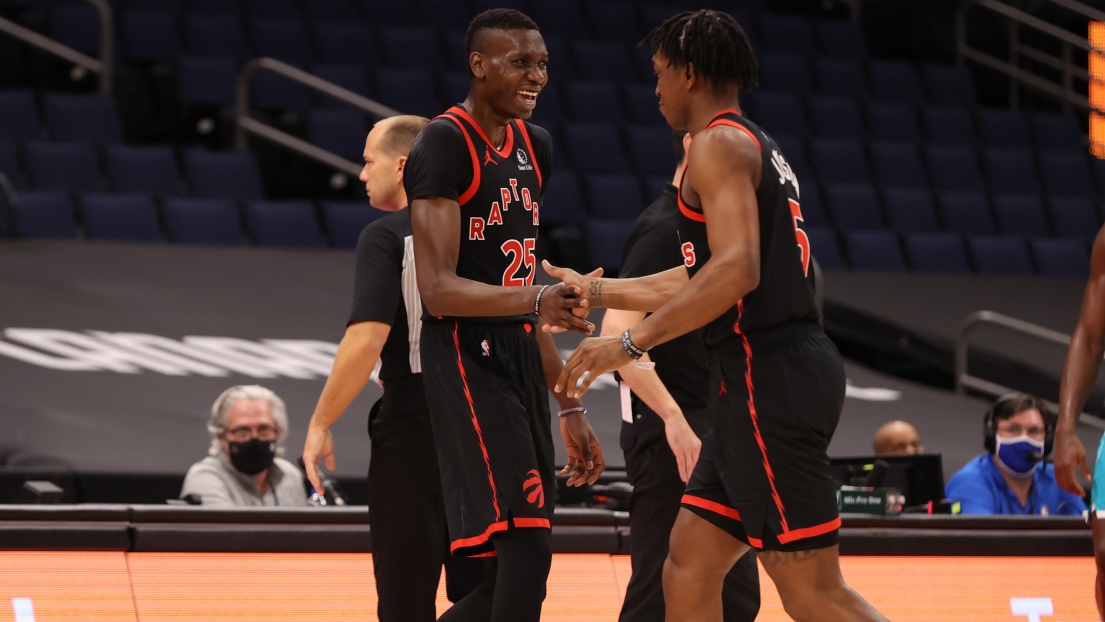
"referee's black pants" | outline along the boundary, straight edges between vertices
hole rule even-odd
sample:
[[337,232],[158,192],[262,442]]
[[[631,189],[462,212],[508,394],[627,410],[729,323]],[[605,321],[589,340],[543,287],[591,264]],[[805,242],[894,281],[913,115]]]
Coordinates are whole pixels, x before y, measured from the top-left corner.
[[394,389],[390,382],[384,397],[374,405],[369,418],[371,453],[368,480],[368,497],[374,571],[379,601],[377,611],[380,622],[433,622],[436,618],[436,594],[443,562],[446,570],[446,591],[450,601],[457,602],[483,582],[487,564],[484,560],[455,557],[449,553],[449,542],[440,476],[429,418],[419,380],[418,392]]
[[[634,489],[629,500],[630,522],[630,545],[632,572],[618,622],[664,622],[665,616],[662,577],[663,566],[669,550],[669,536],[677,516],[685,486],[679,477],[677,463],[660,426],[658,433],[634,435],[623,432],[623,448],[628,478]],[[727,622],[750,622],[756,618],[760,607],[759,577],[755,555],[750,551],[737,562],[726,577],[723,590],[723,619]],[[626,443],[627,436],[634,439]]]

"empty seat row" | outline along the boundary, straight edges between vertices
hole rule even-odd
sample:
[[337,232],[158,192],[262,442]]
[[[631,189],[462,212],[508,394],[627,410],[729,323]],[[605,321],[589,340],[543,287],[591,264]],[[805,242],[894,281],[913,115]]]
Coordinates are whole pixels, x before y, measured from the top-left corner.
[[794,54],[765,53],[759,55],[761,86],[765,91],[779,91],[807,95],[818,93],[855,99],[872,99],[878,101],[913,103],[925,101],[938,105],[974,106],[976,101],[975,87],[970,73],[964,67],[924,63],[919,72],[911,62],[886,60],[866,61],[820,57],[813,59]]
[[105,95],[86,95],[47,93],[42,96],[42,108],[46,121],[44,125],[33,92],[26,90],[0,90],[0,138],[23,140],[36,140],[44,137],[43,127],[49,128],[45,134],[55,140],[92,142],[101,144],[120,143],[124,140],[119,114],[114,100]]
[[167,239],[175,243],[215,245],[242,245],[250,239],[259,246],[318,248],[327,246],[327,237],[337,248],[355,248],[361,229],[384,213],[370,207],[367,203],[323,202],[319,211],[308,201],[246,201],[243,211],[233,199],[164,198],[162,210],[151,195],[90,193],[79,195],[76,205],[67,193],[55,192],[21,192],[13,208],[16,233],[22,237],[41,238],[79,238],[82,230],[91,239],[148,242],[161,242]]

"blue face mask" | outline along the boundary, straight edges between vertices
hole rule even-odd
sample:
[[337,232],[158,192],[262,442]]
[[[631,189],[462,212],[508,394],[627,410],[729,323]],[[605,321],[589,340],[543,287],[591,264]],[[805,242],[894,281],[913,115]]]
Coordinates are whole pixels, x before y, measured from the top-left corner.
[[996,437],[996,443],[995,454],[998,466],[1008,474],[1018,478],[1028,478],[1034,473],[1043,454],[1045,443],[1035,440],[1026,435],[1017,437],[1011,438]]

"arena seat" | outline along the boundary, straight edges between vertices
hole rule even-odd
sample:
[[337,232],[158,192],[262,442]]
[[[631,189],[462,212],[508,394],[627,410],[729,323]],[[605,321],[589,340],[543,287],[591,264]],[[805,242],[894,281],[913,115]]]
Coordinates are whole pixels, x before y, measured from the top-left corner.
[[810,241],[811,252],[822,268],[830,270],[846,269],[848,265],[844,260],[840,250],[840,245],[835,232],[831,229],[813,226],[808,226],[803,229]]
[[249,23],[254,47],[258,55],[274,58],[301,68],[307,68],[313,61],[314,57],[304,24],[301,20],[289,17],[254,17]]
[[836,227],[842,230],[860,230],[883,229],[885,225],[879,198],[872,186],[867,184],[831,183],[825,186],[826,206]]
[[391,0],[360,0],[361,11],[366,17],[369,23],[390,26],[410,27],[419,25],[421,21],[413,4],[406,2],[395,2]]
[[1049,212],[1056,236],[1060,238],[1077,238],[1088,244],[1093,242],[1101,225],[1101,221],[1095,209],[1093,201],[1089,198],[1073,197],[1051,197],[1049,201]]
[[574,0],[532,0],[530,4],[533,19],[541,26],[542,30],[548,30],[549,33],[571,39],[582,39],[588,36],[585,19],[578,3]]
[[775,53],[762,53],[758,58],[760,66],[760,79],[761,87],[767,91],[788,92],[804,95],[808,95],[813,92],[814,83],[806,57],[796,53]]
[[323,248],[326,244],[320,229],[318,220],[313,206],[308,201],[246,201],[247,220],[255,242],[259,246],[293,248]]
[[[346,20],[339,21],[316,21],[313,27],[314,39],[318,47],[320,60],[324,63],[336,65],[355,65],[363,67],[374,67],[378,62],[374,49],[374,38],[372,30],[365,25]],[[326,3],[308,2],[307,7],[331,4]]]
[[183,29],[185,46],[189,53],[196,56],[211,56],[232,58],[240,62],[250,56],[238,18],[231,14],[186,14],[183,18]]
[[269,17],[289,18],[298,17],[298,8],[295,0],[242,0],[246,15],[253,15]]
[[1090,276],[1090,258],[1082,241],[1078,239],[1060,239],[1032,238],[1029,242],[1041,276],[1084,280]]
[[543,195],[544,203],[541,207],[540,217],[542,222],[559,225],[575,225],[583,223],[586,217],[586,201],[575,173],[570,171],[561,171],[552,176]]
[[118,192],[136,194],[148,194],[170,196],[182,194],[181,178],[175,157],[171,148],[167,146],[135,146],[113,145],[106,148],[105,152],[108,174],[113,189]]
[[926,63],[921,66],[927,101],[932,104],[970,107],[975,105],[976,101],[975,87],[971,75],[966,68],[959,66],[939,65]]
[[874,139],[881,140],[921,142],[922,134],[915,109],[911,104],[896,102],[872,102],[867,105],[867,112],[866,117],[870,136]]
[[124,140],[118,111],[113,99],[106,95],[78,95],[48,93],[43,96],[45,114],[52,138],[58,141],[90,142],[101,144],[120,143]]
[[904,142],[872,141],[870,146],[871,152],[871,158],[877,176],[882,187],[929,189],[929,184],[918,152],[914,143]]
[[834,58],[865,59],[868,53],[865,36],[858,21],[848,20],[814,19],[813,22],[819,54]]
[[803,108],[802,99],[795,94],[786,93],[757,92],[748,97],[757,124],[763,128],[773,137],[780,136],[797,136],[804,137],[809,134],[809,128]]
[[11,140],[0,138],[0,175],[4,175],[17,190],[26,187],[26,182],[19,161],[17,144]]
[[1037,196],[1019,195],[995,195],[992,200],[999,231],[1004,234],[1023,236],[1046,237],[1049,233],[1049,228],[1045,211],[1045,206]]
[[310,99],[308,91],[304,86],[276,73],[262,70],[252,73],[249,78],[250,96],[251,106],[265,110],[274,111],[302,110],[308,107]]
[[838,139],[816,138],[811,141],[811,150],[815,167],[822,183],[839,183],[872,184],[873,179],[862,142],[857,139]]
[[431,74],[424,71],[405,69],[383,69],[376,71],[377,91],[380,95],[380,101],[386,105],[405,114],[416,114],[432,118],[445,110],[445,106],[440,103]]
[[171,197],[164,200],[165,223],[171,240],[175,243],[205,245],[244,245],[246,238],[242,227],[240,209],[232,199],[191,198]]
[[629,234],[634,224],[634,220],[629,219],[617,220],[611,220],[595,218],[589,218],[586,222],[586,243],[590,261],[589,265],[601,267],[609,274],[616,274],[621,266],[623,250]]
[[61,190],[77,192],[95,192],[103,189],[98,155],[94,147],[87,143],[63,142],[28,142],[24,148],[24,155],[32,187],[37,190]]
[[[350,23],[362,21],[363,17],[353,0],[311,0],[313,1],[301,3],[312,22],[317,23],[325,21]],[[323,41],[315,39],[321,46]]]
[[1027,124],[1024,115],[1020,111],[1003,109],[980,109],[977,113],[977,121],[979,132],[979,138],[984,146],[993,147],[1010,147],[1027,148],[1031,146]]
[[621,0],[588,0],[583,3],[584,12],[592,34],[596,38],[606,40],[631,40],[641,31],[648,32],[639,24],[633,3]]
[[85,227],[90,239],[153,242],[163,242],[164,238],[159,225],[157,206],[151,196],[138,194],[82,194],[79,198],[80,210]]
[[180,58],[177,64],[178,89],[181,102],[186,105],[228,107],[234,104],[236,83],[238,71],[238,61],[230,57],[185,56]]
[[983,192],[985,187],[974,148],[960,145],[930,145],[925,148],[926,163],[936,191]]
[[1040,190],[1040,184],[1031,152],[1026,149],[1002,148],[985,148],[982,154],[986,175],[991,193],[1011,193],[1038,194]]
[[123,46],[123,57],[130,62],[148,63],[150,62],[165,63],[173,62],[180,55],[181,45],[178,33],[175,13],[167,10],[123,10],[119,20],[119,28]]
[[356,163],[362,163],[365,141],[369,128],[364,115],[360,110],[347,108],[339,109],[318,109],[309,111],[306,118],[308,139],[313,144]]
[[444,69],[436,31],[427,27],[389,27],[379,28],[379,39],[383,54],[383,62],[388,68],[429,71],[436,71]]
[[101,38],[100,29],[89,25],[99,23],[99,13],[91,4],[79,3],[58,3],[49,10],[49,36],[65,45],[85,54],[97,57],[100,51]]
[[635,68],[635,63],[623,43],[610,41],[577,41],[569,43],[569,49],[578,77],[583,80],[594,81],[604,81],[620,83],[631,83],[637,81],[639,72]]
[[577,171],[584,171],[606,173],[627,173],[629,169],[617,130],[608,124],[565,123],[564,128],[565,147],[572,163]]
[[412,0],[419,10],[424,25],[428,25],[440,29],[457,27],[466,24],[470,18],[465,4],[454,0]]
[[[340,65],[316,64],[312,70],[314,75],[352,92],[367,98],[371,97],[367,76],[364,68],[356,65]],[[349,109],[349,104],[320,92],[315,91],[312,95],[321,106],[345,109]]]
[[355,249],[362,230],[370,223],[385,215],[384,211],[376,209],[364,201],[354,202],[325,201],[321,205],[327,232],[335,247],[343,249]]
[[76,218],[76,214],[72,201],[64,192],[56,191],[46,192],[24,192],[19,194],[18,201],[12,206],[16,222],[18,234],[22,237],[39,238],[62,238],[75,239],[80,236]]
[[589,209],[589,215],[600,219],[613,220],[631,220],[636,218],[646,204],[642,196],[639,182],[635,176],[626,174],[593,174],[585,176]]
[[1043,150],[1038,153],[1038,160],[1044,186],[1049,196],[1063,196],[1086,197],[1092,196],[1096,193],[1085,153],[1078,151],[1065,151]]
[[865,133],[859,107],[855,100],[843,97],[827,96],[814,96],[809,99],[809,107],[813,130],[817,136],[835,138],[851,138],[862,137]]
[[980,273],[994,275],[1029,275],[1034,272],[1032,262],[1023,238],[1015,236],[968,236],[967,242],[970,253],[974,263]]
[[1074,115],[1067,113],[1039,112],[1029,112],[1028,118],[1034,145],[1038,148],[1075,151],[1083,151],[1086,147],[1086,139]]
[[816,79],[817,89],[821,94],[861,99],[866,99],[868,92],[866,78],[860,61],[854,59],[824,58],[819,57],[814,60],[814,69],[813,74]]
[[874,99],[881,101],[915,103],[923,100],[923,94],[920,82],[916,70],[912,64],[904,61],[877,60],[871,62],[869,66],[871,90]]
[[0,92],[0,138],[19,140],[34,140],[41,137],[41,125],[33,94],[30,90],[6,90]]
[[969,110],[963,107],[949,106],[925,106],[920,110],[926,137],[930,143],[944,145],[976,145],[976,134]]
[[954,233],[909,233],[904,236],[906,252],[910,264],[913,270],[919,272],[965,274],[971,272],[962,236]]
[[888,217],[890,227],[898,232],[925,233],[940,231],[940,227],[934,202],[930,191],[926,188],[883,188],[883,205]]
[[619,124],[625,121],[626,114],[623,110],[616,85],[608,82],[569,82],[565,88],[564,93],[568,116],[575,121],[582,122]]
[[806,17],[794,15],[782,15],[763,12],[759,15],[758,28],[763,49],[773,52],[790,53],[799,54],[808,58],[812,58],[818,55],[817,43],[810,20]]
[[186,149],[184,153],[185,170],[192,195],[201,198],[230,198],[240,200],[258,200],[263,198],[262,182],[259,170],[252,154],[248,152],[215,152],[198,149]]
[[890,231],[845,231],[843,234],[846,245],[851,266],[854,270],[869,271],[902,271],[906,269],[898,236]]
[[676,164],[673,149],[673,133],[669,128],[657,126],[629,126],[626,131],[627,144],[631,158],[636,170],[647,175],[670,175],[675,169]]

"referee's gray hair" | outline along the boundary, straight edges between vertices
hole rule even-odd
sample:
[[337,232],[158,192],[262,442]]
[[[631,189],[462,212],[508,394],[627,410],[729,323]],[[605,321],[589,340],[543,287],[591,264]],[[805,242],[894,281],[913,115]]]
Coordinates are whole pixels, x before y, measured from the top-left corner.
[[244,400],[256,400],[265,401],[270,404],[273,419],[277,428],[277,455],[283,455],[283,441],[287,434],[288,428],[288,420],[285,402],[271,390],[259,385],[236,385],[225,390],[214,402],[207,427],[212,437],[209,455],[214,456],[218,455],[220,451],[217,435],[226,431],[226,414],[234,404]]

